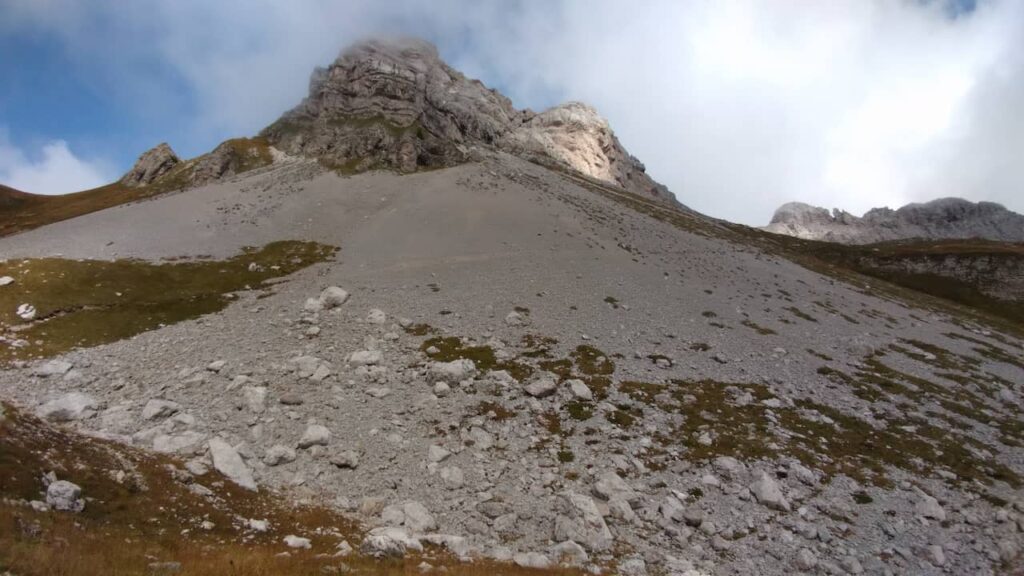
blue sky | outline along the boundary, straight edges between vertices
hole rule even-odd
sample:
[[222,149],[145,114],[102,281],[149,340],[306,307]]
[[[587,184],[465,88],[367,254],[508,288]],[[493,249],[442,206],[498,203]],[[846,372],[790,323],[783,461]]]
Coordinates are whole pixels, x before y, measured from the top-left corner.
[[711,214],[753,224],[765,223],[776,205],[794,199],[854,211],[950,195],[998,201],[1024,212],[1024,170],[1015,159],[1024,153],[1024,64],[1019,48],[1024,42],[1024,3],[1007,0],[934,2],[846,0],[810,5],[796,0],[646,1],[638,7],[608,0],[485,2],[395,0],[391,2],[311,0],[299,3],[265,0],[119,2],[114,0],[0,0],[0,182],[47,193],[68,192],[118,177],[146,149],[165,140],[184,158],[201,154],[228,137],[253,134],[302,98],[312,66],[328,64],[342,47],[364,36],[407,33],[432,40],[450,64],[510,96],[517,106],[541,109],[566,99],[587,100],[607,116],[623,143],[686,203]]

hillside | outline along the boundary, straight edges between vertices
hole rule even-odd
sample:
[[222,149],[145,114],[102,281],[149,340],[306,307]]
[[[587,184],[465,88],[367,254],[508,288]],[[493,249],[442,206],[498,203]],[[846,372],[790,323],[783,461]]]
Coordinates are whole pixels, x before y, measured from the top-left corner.
[[[250,520],[257,495],[281,529],[252,539],[219,509],[208,534],[191,514],[186,535],[212,550],[205,565],[159,530],[143,536],[154,562],[181,562],[182,574],[212,573],[237,553],[268,562],[266,573],[303,574],[326,570],[378,573],[437,569],[500,572],[530,570],[650,575],[927,574],[1019,574],[1024,546],[1024,329],[1000,308],[909,289],[917,271],[891,265],[929,255],[916,245],[852,247],[782,236],[701,216],[641,185],[555,157],[566,146],[558,114],[525,122],[503,97],[456,74],[422,43],[376,41],[347,50],[327,71],[315,73],[309,98],[262,134],[269,160],[256,169],[213,171],[173,193],[99,210],[1,238],[0,291],[0,395],[16,416],[0,430],[5,438],[53,433],[73,447],[84,435],[135,462],[171,463]],[[112,501],[98,464],[32,454],[16,488],[0,483],[24,523],[38,520],[47,541],[77,522],[94,527],[90,511]],[[84,516],[31,504],[53,479],[39,474],[52,463],[59,479],[80,484],[87,499]],[[1017,246],[967,242],[932,246],[941,253],[1020,257]],[[161,149],[135,174],[156,176],[151,188],[183,168]],[[977,282],[986,301],[1020,286],[995,272]],[[507,145],[537,127],[538,148]],[[312,549],[292,549],[281,539],[293,529]],[[339,537],[359,551],[334,564]],[[137,548],[125,547],[130,570],[141,573]],[[146,514],[167,501],[139,501]],[[313,522],[290,508],[317,510]],[[439,103],[435,86],[454,95]],[[358,123],[346,114],[373,111]],[[565,115],[589,114],[569,104]]]

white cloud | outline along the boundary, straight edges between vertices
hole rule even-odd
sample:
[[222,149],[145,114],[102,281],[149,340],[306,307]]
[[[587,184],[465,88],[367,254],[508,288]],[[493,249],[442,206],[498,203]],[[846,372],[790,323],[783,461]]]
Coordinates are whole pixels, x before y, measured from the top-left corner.
[[4,131],[0,130],[0,183],[22,191],[40,194],[61,194],[93,188],[108,183],[114,179],[102,163],[82,160],[73,154],[64,140],[52,140],[42,145],[37,153],[31,157],[20,149],[11,144]]
[[[154,70],[165,66],[191,91],[196,115],[187,121],[198,140],[255,132],[302,98],[311,67],[329,62],[341,47],[368,34],[412,33],[440,41],[453,65],[507,91],[519,107],[552,104],[552,97],[589,101],[607,116],[626,147],[687,204],[712,215],[753,224],[765,223],[777,205],[794,199],[854,211],[948,195],[1000,201],[1023,212],[1024,98],[1024,3],[1013,0],[982,0],[974,12],[951,19],[943,1],[879,0],[836,0],[828,2],[733,0],[648,0],[639,4],[605,0],[525,0],[515,3],[408,0],[292,3],[273,0],[156,2],[125,11],[123,2],[76,3],[69,0],[15,0],[11,25],[43,27],[59,35],[97,76],[117,79],[130,104],[159,115],[166,101],[151,95]],[[102,22],[107,34],[96,34],[96,22]]]

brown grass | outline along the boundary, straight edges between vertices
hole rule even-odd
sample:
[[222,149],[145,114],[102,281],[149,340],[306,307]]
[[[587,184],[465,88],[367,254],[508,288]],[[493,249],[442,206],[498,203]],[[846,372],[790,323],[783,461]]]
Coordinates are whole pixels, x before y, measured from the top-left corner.
[[[327,508],[316,506],[292,506],[284,496],[264,489],[257,494],[238,488],[214,471],[196,479],[217,494],[211,501],[195,495],[169,470],[182,468],[181,463],[170,457],[156,456],[113,443],[88,438],[53,427],[4,405],[7,418],[0,425],[0,572],[9,571],[20,576],[137,576],[152,574],[149,565],[156,562],[179,562],[184,576],[223,576],[320,575],[347,567],[353,573],[381,575],[416,575],[423,560],[452,574],[470,576],[549,574],[570,576],[578,571],[563,569],[541,572],[488,561],[461,563],[442,550],[431,548],[401,560],[378,561],[355,554],[340,559],[331,556],[342,539],[358,548],[364,531],[356,523]],[[42,476],[50,471],[81,486],[88,503],[83,513],[35,512],[16,500],[42,499]],[[268,519],[271,527],[265,535],[245,530],[237,518]],[[290,550],[282,543],[283,537],[290,534],[311,538],[312,550]],[[202,530],[198,525],[204,519],[215,523],[211,530]],[[114,475],[119,471],[126,473],[120,482]]]

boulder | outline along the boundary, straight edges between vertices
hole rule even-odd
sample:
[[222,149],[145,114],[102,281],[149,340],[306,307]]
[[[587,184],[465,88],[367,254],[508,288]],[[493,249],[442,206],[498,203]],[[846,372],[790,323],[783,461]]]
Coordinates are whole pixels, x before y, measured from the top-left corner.
[[329,442],[331,434],[329,429],[322,425],[314,424],[310,424],[306,429],[298,442],[298,448],[303,449],[315,446],[326,446]]
[[221,438],[213,438],[209,440],[208,445],[214,468],[234,483],[250,491],[259,491],[251,471],[234,448]]
[[34,371],[35,375],[44,378],[58,376],[62,376],[68,373],[73,367],[72,363],[59,359],[53,359],[40,364]]
[[555,539],[560,540],[572,540],[592,552],[599,552],[607,550],[611,547],[613,540],[612,535],[594,501],[590,497],[570,491],[562,495],[567,512],[557,517],[555,523]]
[[557,379],[549,375],[541,375],[530,382],[524,389],[527,394],[536,398],[543,398],[552,395],[557,391],[558,385]]
[[63,422],[84,419],[92,416],[99,407],[99,403],[92,397],[83,393],[72,392],[41,405],[36,412],[41,419],[57,422]]
[[145,420],[154,420],[168,417],[176,413],[180,410],[180,405],[176,402],[158,399],[152,399],[147,402],[142,411],[142,418]]
[[369,531],[360,546],[360,553],[376,559],[396,559],[404,557],[407,551],[413,551],[418,552],[423,550],[422,545],[418,539],[411,536],[408,531],[401,527],[378,527]]
[[762,471],[758,473],[757,480],[749,486],[751,492],[761,504],[769,508],[786,512],[790,511],[790,505],[784,496],[777,482],[766,473]]
[[324,309],[331,309],[339,307],[345,304],[350,297],[349,293],[343,289],[337,286],[331,286],[324,289],[321,293],[318,300]]
[[47,488],[46,495],[46,501],[47,505],[56,510],[78,513],[85,509],[85,502],[82,496],[82,490],[78,485],[64,480],[52,481]]

